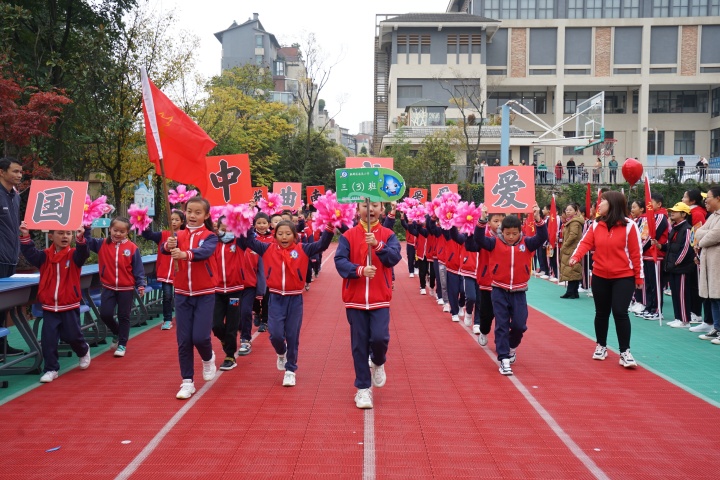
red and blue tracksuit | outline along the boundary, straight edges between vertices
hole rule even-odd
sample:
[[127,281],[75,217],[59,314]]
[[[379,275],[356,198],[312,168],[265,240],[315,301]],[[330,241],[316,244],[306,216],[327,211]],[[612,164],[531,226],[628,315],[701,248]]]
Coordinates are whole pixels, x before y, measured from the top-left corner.
[[510,358],[510,350],[518,347],[527,328],[528,311],[527,307],[526,294],[531,273],[530,268],[533,252],[542,246],[547,239],[547,225],[542,221],[536,223],[536,234],[531,237],[522,236],[512,245],[506,243],[501,235],[495,237],[486,235],[486,225],[480,222],[475,230],[473,239],[481,248],[490,252],[489,265],[493,277],[491,297],[495,316],[495,340],[497,357],[499,361]]
[[[386,356],[389,343],[389,309],[392,296],[392,269],[401,259],[401,246],[393,231],[377,223],[370,228],[378,243],[376,247],[370,247],[365,240],[367,225],[362,223],[348,230],[340,237],[334,260],[338,272],[343,279],[342,296],[351,330],[352,353],[355,371],[355,388],[366,389],[371,387],[371,378],[368,362],[370,356],[374,365],[383,365],[386,361]],[[368,250],[371,254],[371,264],[377,268],[376,274],[372,279],[363,275],[363,270],[367,267]]]
[[286,355],[285,369],[294,373],[297,369],[299,338],[303,313],[303,302],[302,295],[305,285],[305,275],[310,257],[326,250],[332,241],[334,230],[328,228],[323,233],[320,241],[309,243],[294,243],[284,249],[277,243],[264,243],[257,240],[253,234],[239,239],[242,248],[248,248],[261,256],[264,264],[266,285],[269,291],[268,326],[271,344],[278,355]]
[[[212,323],[215,300],[215,289],[217,285],[217,264],[214,255],[218,241],[217,235],[203,226],[197,227],[188,227],[177,234],[177,248],[187,254],[187,259],[177,260],[178,268],[175,274],[174,284],[176,292],[176,315],[178,354],[182,379],[194,380],[194,368],[193,347],[197,350],[203,361],[210,361],[213,354],[211,340]],[[165,255],[171,254],[164,243],[160,252]]]
[[[111,238],[102,239],[92,238],[90,229],[86,229],[85,238],[90,250],[98,254],[98,264],[102,288],[100,310],[100,318],[118,339],[118,345],[126,346],[129,338],[130,326],[130,317],[135,289],[146,285],[145,273],[140,251],[136,244],[126,239],[120,242],[113,242]],[[114,317],[117,306],[117,322]]]
[[[253,311],[257,314],[259,322],[267,325],[268,321],[269,291],[265,288],[262,289],[262,298],[256,298],[253,305]],[[265,234],[261,234],[255,231],[255,239],[264,243],[274,243],[275,239],[271,230],[267,230]],[[259,266],[255,264],[256,269],[259,274],[258,279],[262,278],[264,282],[264,266]],[[258,285],[257,297],[261,295],[260,290]],[[261,256],[257,256],[260,262],[262,262]]]
[[[262,258],[252,250],[247,249],[244,251],[243,274],[244,289],[243,291],[240,315],[240,334],[241,342],[248,343],[252,340],[252,326],[253,322],[252,317],[254,306],[257,305],[258,312],[262,307],[263,311],[258,313],[265,316],[265,322],[267,322],[267,296]],[[237,242],[240,245],[239,239]]]
[[82,297],[80,282],[81,270],[90,253],[84,237],[76,238],[76,248],[67,247],[59,250],[53,245],[43,251],[37,250],[30,236],[20,237],[20,246],[23,256],[34,266],[40,270],[37,298],[43,309],[43,319],[41,335],[41,343],[44,362],[44,371],[59,371],[60,367],[58,357],[58,343],[60,339],[68,344],[79,358],[85,356],[89,349],[82,332],[80,322],[80,302]]
[[233,358],[237,349],[237,336],[241,318],[241,308],[244,286],[244,251],[238,246],[234,236],[230,242],[223,242],[221,237],[214,254],[217,268],[217,283],[215,289],[215,299],[212,330],[215,337],[220,340],[224,351],[227,358]]
[[162,302],[163,310],[163,320],[166,322],[172,321],[173,315],[173,306],[172,304],[174,295],[173,282],[175,274],[175,265],[171,257],[162,255],[161,250],[161,245],[165,243],[172,234],[168,229],[161,232],[154,232],[148,229],[141,233],[143,238],[150,240],[158,244],[158,251],[156,263],[156,272],[157,280],[161,283],[163,298]]
[[415,268],[416,246],[417,241],[416,236],[411,233],[409,229],[409,224],[405,218],[401,218],[401,224],[404,229],[406,233],[406,251],[409,273],[413,275]]

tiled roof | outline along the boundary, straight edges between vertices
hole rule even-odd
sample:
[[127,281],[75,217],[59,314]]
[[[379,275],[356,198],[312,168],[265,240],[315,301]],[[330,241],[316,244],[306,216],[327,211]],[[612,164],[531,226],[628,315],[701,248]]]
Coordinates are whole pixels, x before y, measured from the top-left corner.
[[384,22],[395,23],[413,23],[417,22],[440,23],[474,23],[497,22],[499,21],[485,17],[461,13],[409,13],[390,18],[389,18]]

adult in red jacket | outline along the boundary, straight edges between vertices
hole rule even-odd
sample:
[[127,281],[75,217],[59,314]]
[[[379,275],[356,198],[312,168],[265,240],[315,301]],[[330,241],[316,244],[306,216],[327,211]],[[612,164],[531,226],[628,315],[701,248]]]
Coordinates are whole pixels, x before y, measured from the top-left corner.
[[631,329],[628,311],[634,288],[641,288],[644,281],[642,257],[641,236],[636,223],[628,217],[627,199],[621,192],[609,191],[604,193],[598,209],[599,216],[585,234],[569,261],[571,266],[579,262],[587,252],[594,249],[593,262],[592,291],[596,309],[595,328],[597,344],[592,359],[603,360],[607,357],[607,337],[610,313],[612,312],[618,337],[620,353],[620,366],[634,368],[637,364],[630,352],[630,341]]
[[[378,388],[385,384],[386,378],[384,368],[389,341],[389,308],[392,295],[392,269],[401,259],[401,247],[393,231],[382,226],[379,220],[382,209],[382,202],[372,202],[369,211],[365,203],[359,204],[360,223],[347,231],[340,238],[334,261],[338,272],[344,278],[342,291],[342,295],[351,332],[352,352],[355,371],[355,386],[358,390],[355,399],[357,408],[373,408],[371,384]],[[370,233],[365,220],[370,216]],[[371,261],[368,266],[368,251],[371,255]]]

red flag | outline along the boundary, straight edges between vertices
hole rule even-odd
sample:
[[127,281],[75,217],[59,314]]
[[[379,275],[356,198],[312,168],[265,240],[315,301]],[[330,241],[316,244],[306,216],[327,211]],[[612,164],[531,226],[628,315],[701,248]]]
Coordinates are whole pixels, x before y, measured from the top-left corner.
[[[654,214],[654,210],[653,205],[651,199],[651,194],[649,182],[647,175],[645,177],[645,192],[646,212],[646,216],[648,228],[648,235],[651,240],[656,238],[656,222]],[[654,261],[657,261],[657,250],[654,246],[651,247]]]
[[143,109],[149,160],[155,165],[156,172],[161,173],[160,159],[164,159],[165,177],[183,183],[195,185],[201,188],[205,188],[207,175],[205,156],[216,144],[199,126],[152,83],[143,68],[142,73],[143,99]]
[[553,194],[552,198],[548,222],[548,241],[550,245],[554,248],[556,247],[558,230],[557,219],[557,214],[555,197]]
[[591,184],[588,182],[586,191],[585,206],[586,211],[585,216],[586,219],[590,219],[591,213],[592,204],[591,193]]

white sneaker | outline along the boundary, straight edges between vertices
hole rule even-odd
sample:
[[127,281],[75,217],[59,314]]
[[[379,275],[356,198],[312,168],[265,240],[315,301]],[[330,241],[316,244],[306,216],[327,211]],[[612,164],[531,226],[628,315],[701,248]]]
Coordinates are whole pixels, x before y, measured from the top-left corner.
[[409,278],[414,278],[415,276],[415,274],[414,273],[410,273],[409,276]]
[[675,319],[676,320],[668,321],[666,325],[672,327],[676,326],[677,325],[682,324],[682,322],[681,320]]
[[417,275],[419,274],[419,269],[415,268],[414,270],[414,274]]
[[685,328],[689,329],[691,324],[689,323],[683,323],[683,322],[678,320],[678,323],[674,323],[671,325],[670,326],[674,328]]
[[445,305],[445,303],[443,299],[442,298],[438,298],[437,302],[439,306],[440,305]]
[[550,281],[554,283],[558,283],[558,279],[555,277],[550,277],[549,280]]
[[713,330],[713,326],[703,322],[693,327],[690,327],[689,330],[690,332],[701,333],[707,333]]
[[476,324],[474,324],[473,327],[473,334],[477,335],[481,334],[480,327],[480,325]]
[[691,318],[690,323],[693,324],[703,323],[703,321],[702,317],[697,315],[693,313],[691,313]]
[[509,353],[510,356],[509,357],[510,363],[513,364],[515,363],[517,358],[516,353],[516,348],[510,348]]
[[712,340],[711,341],[712,344],[720,345],[720,338],[716,338]]
[[631,311],[634,313],[640,313],[644,311],[645,310],[645,306],[642,304],[638,302],[632,304],[631,308],[630,312]]
[[49,383],[53,381],[54,379],[58,378],[59,375],[57,371],[47,371],[41,376],[40,381],[42,383]]
[[116,351],[115,349],[114,356],[117,357],[124,357],[126,353],[126,346],[118,345]]
[[513,375],[512,369],[510,363],[510,359],[502,359],[500,363],[499,370],[499,371],[502,375],[509,376]]
[[376,365],[370,360],[370,365],[372,376],[373,386],[379,388],[383,387],[386,382],[386,375],[384,369],[384,365]]
[[176,399],[189,399],[196,391],[193,381],[186,378],[181,385],[180,389],[176,395]]
[[459,307],[459,309],[458,316],[463,317],[465,316],[465,308],[463,307]]
[[[480,333],[478,339],[478,343],[482,346],[483,346],[487,345],[488,341],[487,335]],[[478,332],[479,330],[479,325],[478,327]]]
[[719,332],[713,328],[710,332],[704,333],[700,335],[699,334],[699,339],[706,340],[713,340],[719,338],[720,338],[720,332]]
[[449,312],[450,312],[451,308],[449,304],[443,303],[443,307],[442,311],[446,313]]
[[459,322],[460,320],[458,315],[452,315],[451,320],[454,322]]
[[637,367],[637,364],[630,352],[630,350],[626,350],[626,351],[621,353],[620,356],[619,364],[626,368]]
[[668,296],[672,296],[672,291],[669,289],[665,289],[663,292],[663,294]]
[[607,356],[607,348],[597,344],[595,350],[591,359],[603,361]]
[[588,297],[593,298],[593,294],[594,293],[591,292],[587,293],[587,295]]
[[542,273],[544,274],[540,275],[540,278],[543,279],[549,279],[550,277],[546,274]]
[[85,370],[83,369],[87,369],[90,365],[91,361],[91,353],[88,344],[88,350],[86,354],[82,357],[80,357],[79,364],[79,368]]
[[210,381],[214,379],[217,371],[217,368],[215,364],[215,355],[213,351],[210,361],[202,361],[203,367],[203,379],[206,381]]
[[286,387],[292,387],[296,385],[296,375],[295,373],[290,371],[286,371],[284,376],[282,385]]
[[420,291],[420,295],[426,295],[427,293],[427,292],[425,288],[421,288]]
[[581,287],[579,288],[578,289],[578,293],[586,293],[590,291],[589,289],[585,289]]
[[286,355],[282,354],[284,355],[278,355],[277,357],[277,361],[276,365],[278,370],[281,371],[285,371]]
[[467,328],[468,327],[472,326],[473,322],[472,324],[473,320],[472,315],[466,314],[464,318],[464,324]]
[[372,393],[370,389],[359,389],[358,390],[355,396],[356,407],[360,409],[372,409],[373,407]]

